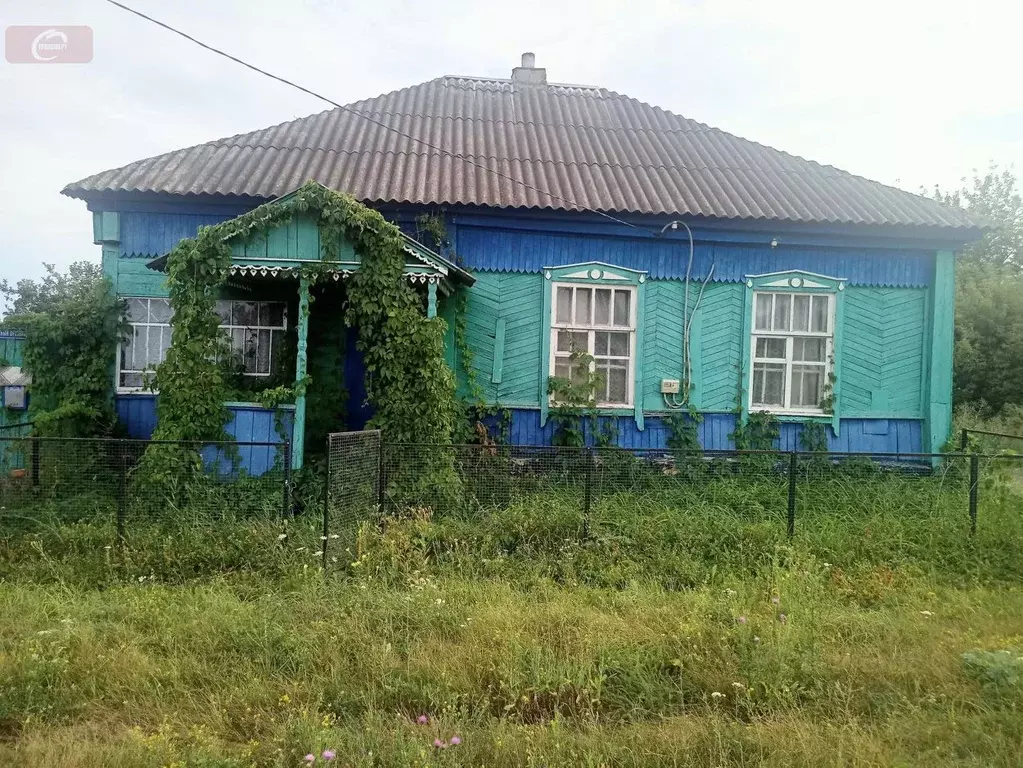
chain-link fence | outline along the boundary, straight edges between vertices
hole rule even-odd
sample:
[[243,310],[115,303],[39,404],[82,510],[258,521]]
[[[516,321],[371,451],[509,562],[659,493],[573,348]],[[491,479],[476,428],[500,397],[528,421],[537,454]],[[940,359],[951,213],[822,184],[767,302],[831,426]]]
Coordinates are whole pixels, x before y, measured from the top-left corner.
[[354,557],[356,540],[360,524],[378,519],[381,507],[382,436],[379,430],[333,433],[328,435],[328,464],[323,511],[322,559],[325,570],[330,561],[337,562],[338,558],[344,557],[351,561]]

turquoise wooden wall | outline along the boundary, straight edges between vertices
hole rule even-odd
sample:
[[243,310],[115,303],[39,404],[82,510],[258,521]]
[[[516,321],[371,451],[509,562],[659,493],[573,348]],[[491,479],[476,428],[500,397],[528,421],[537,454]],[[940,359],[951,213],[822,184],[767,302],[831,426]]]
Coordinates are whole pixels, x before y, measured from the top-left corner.
[[[497,402],[510,407],[518,406],[537,407],[541,365],[541,336],[544,326],[542,319],[543,277],[539,274],[478,273],[476,284],[467,292],[466,315],[466,340],[472,352],[477,384],[481,387],[484,398],[489,402]],[[468,394],[464,372],[459,364],[460,394]],[[495,380],[495,348],[503,345],[503,351]],[[503,335],[502,345],[497,340]]]
[[[838,374],[841,380],[840,418],[919,419],[925,416],[926,349],[928,306],[926,289],[852,286],[846,289],[842,348],[838,351]],[[473,366],[485,400],[510,407],[538,407],[541,343],[546,327],[541,309],[542,275],[482,272],[466,298],[466,339],[473,352]],[[693,402],[704,412],[731,412],[736,406],[742,357],[746,286],[734,283],[712,283],[708,285],[693,325],[694,377]],[[661,378],[681,378],[684,290],[682,281],[648,280],[643,311],[643,378],[639,390],[645,412],[665,411],[659,388]],[[462,395],[467,393],[464,373],[458,365]],[[691,288],[690,303],[695,304],[697,289]],[[503,355],[495,360],[495,351],[503,344]]]

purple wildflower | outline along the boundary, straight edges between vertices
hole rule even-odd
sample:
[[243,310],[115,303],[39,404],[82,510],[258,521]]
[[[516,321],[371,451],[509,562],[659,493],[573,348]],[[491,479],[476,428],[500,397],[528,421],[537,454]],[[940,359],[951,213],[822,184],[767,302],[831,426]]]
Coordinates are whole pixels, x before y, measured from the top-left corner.
[[446,748],[447,744],[439,738],[436,738],[433,743],[434,747],[439,748]]
[[332,750],[323,750],[322,755],[321,755],[323,759],[327,761],[331,761],[335,759],[336,753]]
[[428,724],[429,720],[428,716],[426,714],[422,714],[418,716],[416,721],[418,724],[423,725]]
[[460,744],[461,740],[459,736],[455,735],[451,737],[450,742],[451,746],[456,746]]
[[747,623],[747,619],[744,615],[740,615],[737,619],[737,623],[741,625],[745,625]]
[[316,759],[314,754],[310,753],[304,757],[304,761],[308,763],[313,763]]

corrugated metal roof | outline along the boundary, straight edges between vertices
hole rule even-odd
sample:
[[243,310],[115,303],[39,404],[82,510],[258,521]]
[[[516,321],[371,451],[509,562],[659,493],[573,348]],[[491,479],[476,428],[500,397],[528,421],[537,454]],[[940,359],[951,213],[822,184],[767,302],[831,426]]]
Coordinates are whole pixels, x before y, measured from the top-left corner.
[[[960,229],[978,226],[963,211],[753,142],[602,88],[448,76],[297,120],[161,155],[97,174],[67,185],[64,194],[85,199],[94,193],[114,191],[277,198],[311,179],[371,203],[393,202],[574,210],[585,208],[611,213],[632,213],[845,224],[922,226]],[[524,184],[472,165],[474,161]]]

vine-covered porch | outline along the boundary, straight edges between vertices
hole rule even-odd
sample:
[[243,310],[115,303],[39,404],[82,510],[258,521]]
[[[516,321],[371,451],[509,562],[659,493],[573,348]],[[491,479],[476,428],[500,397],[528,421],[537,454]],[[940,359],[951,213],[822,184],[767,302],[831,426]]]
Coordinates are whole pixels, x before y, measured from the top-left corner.
[[[432,365],[444,365],[441,326],[429,325],[439,346],[414,340],[420,321],[437,318],[439,304],[460,286],[475,282],[469,273],[395,228],[369,209],[313,183],[278,200],[213,228],[217,233],[201,232],[193,242],[147,264],[152,269],[167,273],[173,309],[173,345],[196,366],[193,335],[210,351],[226,345],[248,396],[240,398],[222,376],[210,371],[210,392],[184,392],[191,403],[220,390],[229,409],[201,426],[208,437],[216,420],[233,423],[241,406],[257,403],[276,412],[277,433],[290,433],[292,469],[302,468],[309,445],[319,446],[328,431],[344,427],[352,410],[360,411],[359,423],[380,410],[382,387],[392,387],[398,400],[409,397],[411,362],[397,347],[403,342],[437,359],[422,367],[427,374]],[[184,400],[178,390],[170,392],[175,403],[167,405],[168,383],[181,363],[170,350],[159,370],[161,391],[156,429],[159,433],[168,417],[190,429],[188,414],[178,411]],[[197,307],[209,323],[211,308],[221,329],[219,340],[192,315]],[[366,218],[347,225],[336,214],[344,212]],[[200,253],[220,250],[213,265]],[[430,399],[430,381],[424,380],[423,398]],[[443,385],[454,386],[448,370]],[[191,391],[193,382],[178,378]]]

